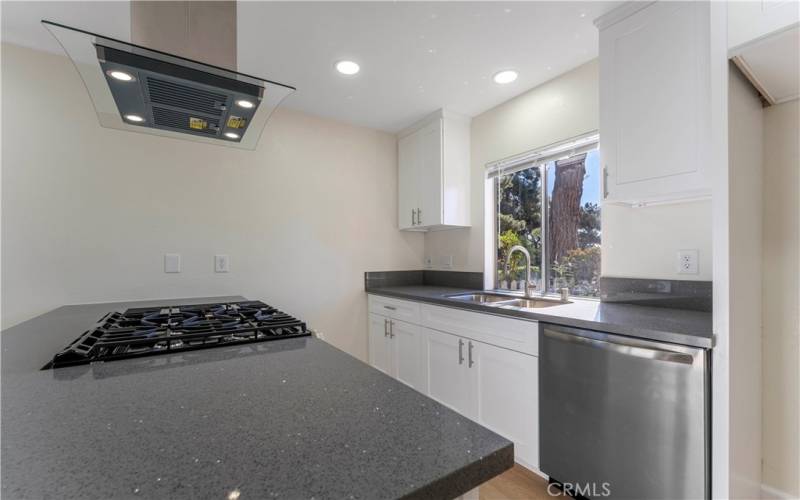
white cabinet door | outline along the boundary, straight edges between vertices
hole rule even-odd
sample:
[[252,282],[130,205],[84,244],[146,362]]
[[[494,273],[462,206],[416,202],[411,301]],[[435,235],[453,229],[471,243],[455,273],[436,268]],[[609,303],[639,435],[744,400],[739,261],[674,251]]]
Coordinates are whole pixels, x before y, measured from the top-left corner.
[[392,375],[398,380],[425,394],[426,364],[424,360],[424,344],[421,329],[418,325],[396,320],[390,320],[390,348]]
[[388,375],[392,376],[392,372],[390,352],[390,341],[388,335],[388,318],[375,314],[369,313],[369,359],[370,365],[380,370]]
[[418,188],[417,188],[419,165],[419,133],[415,132],[398,140],[398,221],[400,230],[414,228],[416,224],[416,211],[418,207]]
[[423,328],[426,345],[426,356],[428,376],[427,387],[427,395],[434,399],[467,417],[474,418],[473,403],[475,397],[473,392],[474,388],[467,380],[467,374],[466,354],[467,344],[465,340],[457,336]]
[[437,119],[419,130],[415,135],[419,135],[419,166],[417,182],[417,187],[419,195],[419,203],[417,209],[417,222],[419,227],[428,227],[442,224],[442,178],[443,172],[442,119]]
[[538,436],[538,357],[532,356],[474,341],[468,341],[467,351],[471,382],[477,395],[477,421],[515,443],[515,459],[528,467],[538,470],[539,463]]
[[657,2],[600,31],[600,150],[605,171],[605,199],[610,202],[638,203],[698,197],[711,193],[705,167],[709,162],[710,127],[709,2]]

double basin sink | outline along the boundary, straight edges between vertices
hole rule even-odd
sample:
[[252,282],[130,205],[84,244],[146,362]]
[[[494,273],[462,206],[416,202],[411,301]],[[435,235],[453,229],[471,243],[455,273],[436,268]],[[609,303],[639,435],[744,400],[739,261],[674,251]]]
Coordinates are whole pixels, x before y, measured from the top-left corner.
[[450,295],[448,298],[464,302],[508,309],[537,309],[561,305],[570,303],[554,299],[544,298],[527,298],[496,294],[486,293],[469,293],[465,294]]

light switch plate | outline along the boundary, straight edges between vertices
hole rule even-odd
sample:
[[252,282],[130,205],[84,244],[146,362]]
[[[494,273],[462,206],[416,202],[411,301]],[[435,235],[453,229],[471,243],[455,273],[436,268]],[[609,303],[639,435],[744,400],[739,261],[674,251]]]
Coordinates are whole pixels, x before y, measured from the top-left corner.
[[216,255],[214,260],[215,264],[215,273],[226,273],[230,271],[230,259],[228,255]]
[[429,256],[426,256],[425,259],[425,268],[428,269],[432,269],[433,267],[433,258]]
[[181,255],[179,254],[169,253],[164,255],[164,273],[181,273]]
[[677,270],[678,274],[698,274],[698,266],[699,252],[695,249],[687,249],[685,250],[679,250],[677,254]]
[[439,264],[440,268],[445,269],[452,269],[453,265],[453,256],[451,255],[442,255],[439,259]]

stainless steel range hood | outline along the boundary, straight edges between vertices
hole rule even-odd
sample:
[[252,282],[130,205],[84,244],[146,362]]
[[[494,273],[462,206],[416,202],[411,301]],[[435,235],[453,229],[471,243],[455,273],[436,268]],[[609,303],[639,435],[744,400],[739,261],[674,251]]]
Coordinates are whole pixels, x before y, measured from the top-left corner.
[[255,149],[262,131],[271,114],[284,98],[294,91],[294,87],[103,36],[43,19],[43,24],[59,42],[72,61],[84,82],[96,110],[100,124],[105,127],[251,150]]

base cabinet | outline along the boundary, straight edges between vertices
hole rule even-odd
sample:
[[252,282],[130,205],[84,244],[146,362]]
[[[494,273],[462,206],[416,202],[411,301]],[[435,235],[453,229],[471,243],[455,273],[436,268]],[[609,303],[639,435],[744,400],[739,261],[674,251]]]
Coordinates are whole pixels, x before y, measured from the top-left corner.
[[517,461],[531,468],[538,469],[538,361],[537,357],[422,327],[422,331],[427,347],[427,395],[467,417],[491,429],[515,443],[515,456]]
[[423,362],[423,343],[421,327],[413,324],[376,314],[370,312],[369,337],[369,359],[372,366],[421,392],[425,392],[424,386],[426,379],[425,368]]
[[[369,356],[371,365],[457,412],[487,427],[515,443],[515,460],[532,470],[539,470],[538,448],[539,417],[538,398],[538,357],[528,352],[522,352],[488,343],[494,341],[524,348],[537,344],[538,324],[485,315],[476,318],[476,313],[438,307],[425,313],[413,307],[417,303],[370,297]],[[523,337],[530,337],[532,342],[522,342]],[[445,332],[444,327],[461,334]]]
[[466,343],[465,339],[454,335],[443,333],[422,327],[426,345],[426,360],[428,374],[427,385],[427,395],[441,403],[469,418],[476,420],[474,385],[469,379],[473,375],[469,370],[465,355]]
[[538,454],[538,357],[528,355],[482,343],[471,342],[475,389],[476,397],[477,421],[501,435],[514,442],[516,460],[526,466],[538,470],[539,465]]

